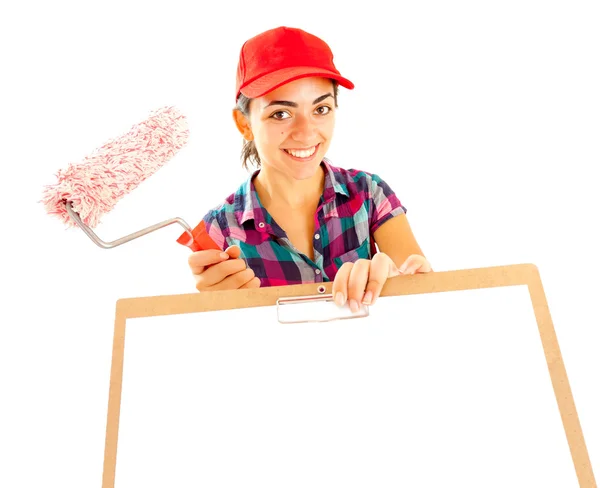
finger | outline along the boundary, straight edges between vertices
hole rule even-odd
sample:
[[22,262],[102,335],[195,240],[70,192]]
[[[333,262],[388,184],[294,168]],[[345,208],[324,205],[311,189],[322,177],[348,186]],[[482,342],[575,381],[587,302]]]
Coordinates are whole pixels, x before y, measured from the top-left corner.
[[211,286],[205,289],[205,291],[230,290],[237,289],[242,287],[252,281],[255,277],[254,271],[250,268],[246,268],[242,270],[228,276],[224,279],[218,283]]
[[[239,246],[236,245],[230,246],[223,251],[224,254],[220,255],[228,256],[229,259],[235,259],[239,258],[241,254],[241,250]],[[215,265],[213,264],[209,264],[203,269],[205,270],[209,267]],[[224,257],[223,259],[228,259]]]
[[411,275],[418,271],[421,267],[421,263],[417,261],[416,262],[412,262],[405,270],[403,274],[407,275]]
[[427,273],[433,271],[429,262],[426,258],[423,258],[423,262],[417,272],[422,273]]
[[230,258],[241,259],[244,263],[246,268],[248,268],[249,267],[247,262],[242,255],[241,248],[236,245],[228,247],[225,251],[226,253],[230,255]]
[[348,291],[347,286],[350,274],[354,264],[350,262],[346,262],[340,267],[335,276],[334,282],[332,286],[332,294],[334,298],[335,302],[338,306],[343,306],[346,302],[348,295]]
[[395,265],[389,256],[382,252],[378,252],[373,257],[370,268],[369,279],[366,288],[365,294],[363,299],[363,303],[369,305],[374,305],[381,292],[382,288],[389,277],[398,275]]
[[409,271],[418,269],[424,261],[424,257],[418,254],[414,254],[409,256],[399,269],[402,274],[409,274]]
[[236,245],[232,245],[234,246],[230,246],[224,251],[232,258],[239,258],[241,254],[241,248]]
[[247,283],[240,287],[242,289],[256,288],[260,288],[261,284],[261,282],[259,278],[255,276],[254,278]]
[[350,274],[348,282],[348,301],[352,312],[357,312],[359,309],[364,296],[369,277],[371,261],[366,259],[359,259],[355,262]]
[[419,255],[411,255],[407,260],[405,269],[403,273],[407,275],[411,274],[415,274],[417,272],[425,273],[431,271],[431,267],[429,263],[423,256]]
[[206,289],[219,283],[231,275],[246,269],[246,265],[244,261],[238,258],[239,259],[230,259],[206,268],[201,274],[195,275],[196,281],[196,289]]
[[188,264],[193,274],[199,274],[203,272],[207,266],[221,262],[230,257],[222,251],[210,249],[212,250],[205,250],[194,252],[188,256]]

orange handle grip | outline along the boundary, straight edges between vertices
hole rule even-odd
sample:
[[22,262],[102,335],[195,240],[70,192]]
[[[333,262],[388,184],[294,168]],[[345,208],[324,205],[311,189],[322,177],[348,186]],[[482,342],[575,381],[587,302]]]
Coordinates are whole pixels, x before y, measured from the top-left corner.
[[185,232],[177,239],[177,242],[185,246],[189,247],[192,251],[196,252],[196,251],[213,249],[218,250],[222,250],[207,233],[204,221],[201,221],[192,231],[194,239],[191,243],[189,233]]

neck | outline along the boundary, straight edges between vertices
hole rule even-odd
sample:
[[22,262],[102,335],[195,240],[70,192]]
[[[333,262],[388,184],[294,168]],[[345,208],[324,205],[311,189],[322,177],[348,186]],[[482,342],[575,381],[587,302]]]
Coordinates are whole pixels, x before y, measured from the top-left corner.
[[278,206],[283,206],[292,211],[297,210],[316,209],[319,200],[323,192],[325,173],[321,165],[313,177],[305,180],[296,180],[292,178],[288,178],[280,173],[276,174],[267,167],[262,168],[254,180],[255,186],[262,204],[267,208],[274,204]]

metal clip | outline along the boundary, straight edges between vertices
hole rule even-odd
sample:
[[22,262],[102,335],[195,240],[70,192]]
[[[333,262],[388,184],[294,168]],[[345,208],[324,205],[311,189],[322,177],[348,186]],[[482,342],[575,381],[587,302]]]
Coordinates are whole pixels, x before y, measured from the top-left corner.
[[[278,322],[286,324],[294,323],[317,322],[327,322],[335,320],[357,318],[365,317],[369,315],[369,307],[360,303],[360,309],[355,313],[352,312],[347,304],[342,307],[337,306],[334,301],[332,294],[297,297],[280,298],[276,301]],[[308,305],[301,308],[296,308],[292,311],[289,307],[284,307],[284,305]],[[286,319],[289,315],[290,319]]]

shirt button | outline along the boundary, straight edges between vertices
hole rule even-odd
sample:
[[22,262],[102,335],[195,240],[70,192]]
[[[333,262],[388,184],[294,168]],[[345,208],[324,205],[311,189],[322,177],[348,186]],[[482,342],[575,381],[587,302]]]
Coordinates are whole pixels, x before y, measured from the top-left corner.
[[315,239],[318,239],[316,240],[320,239],[320,235],[318,233],[314,235]]
[[265,227],[265,223],[263,222],[261,222],[257,225],[259,225],[259,228],[263,228]]
[[318,276],[321,272],[319,269],[316,269],[315,272]]

